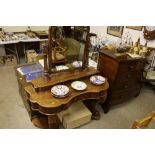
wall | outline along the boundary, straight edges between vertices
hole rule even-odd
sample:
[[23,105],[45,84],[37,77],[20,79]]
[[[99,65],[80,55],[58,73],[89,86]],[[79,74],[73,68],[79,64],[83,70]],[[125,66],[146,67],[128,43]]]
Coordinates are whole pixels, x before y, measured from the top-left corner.
[[[106,37],[110,40],[115,41],[121,40],[120,38],[110,35],[107,34],[107,26],[91,26],[90,29],[90,31],[97,34],[99,38],[100,38],[102,39]],[[131,35],[133,42],[135,42],[139,39],[137,38],[140,38],[141,44],[144,45],[146,41],[143,36],[143,31],[144,30],[140,31],[129,29],[124,26],[124,28],[122,38],[123,36],[126,32],[129,32]],[[149,41],[148,44],[149,47],[155,47],[155,40],[151,41]]]

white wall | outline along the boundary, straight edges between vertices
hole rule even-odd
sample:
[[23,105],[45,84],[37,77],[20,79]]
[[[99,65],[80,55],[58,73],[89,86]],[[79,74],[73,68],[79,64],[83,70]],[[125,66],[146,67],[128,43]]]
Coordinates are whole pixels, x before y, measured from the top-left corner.
[[[103,38],[107,37],[108,39],[114,41],[121,40],[120,38],[110,35],[107,34],[107,26],[91,26],[90,29],[90,31],[97,34],[99,36],[97,37]],[[146,41],[143,36],[143,30],[141,31],[134,30],[126,28],[126,26],[124,26],[123,34],[122,36],[127,32],[129,32],[131,35],[133,42],[135,42],[139,39],[137,38],[140,38],[141,44],[144,45]],[[148,44],[149,47],[155,47],[155,40],[151,41],[149,41]]]

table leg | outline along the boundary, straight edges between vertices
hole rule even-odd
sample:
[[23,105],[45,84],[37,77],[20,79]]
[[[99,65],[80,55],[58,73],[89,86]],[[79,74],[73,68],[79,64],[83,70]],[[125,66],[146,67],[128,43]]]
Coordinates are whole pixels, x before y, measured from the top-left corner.
[[14,44],[15,53],[17,58],[17,64],[20,64],[20,61],[17,49],[16,44]]
[[108,113],[110,109],[110,104],[108,100],[103,103],[100,103],[100,105],[101,105],[104,112],[104,113]]
[[101,119],[100,118],[100,114],[98,110],[96,108],[96,100],[88,100],[90,99],[84,101],[84,102],[88,108],[92,113],[92,119],[97,120]]
[[48,118],[48,125],[50,129],[58,129],[60,125],[60,122],[56,114],[52,114],[54,115],[49,115]]
[[26,52],[25,43],[23,43],[24,57],[25,55],[25,61],[27,64],[27,57]]

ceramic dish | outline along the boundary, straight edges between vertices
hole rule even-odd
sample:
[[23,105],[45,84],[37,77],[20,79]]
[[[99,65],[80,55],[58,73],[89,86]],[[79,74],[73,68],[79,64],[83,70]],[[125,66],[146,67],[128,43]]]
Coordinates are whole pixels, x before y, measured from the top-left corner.
[[91,76],[90,79],[91,83],[95,84],[96,85],[102,85],[105,81],[106,79],[104,77],[97,75],[93,75],[95,76]]
[[75,81],[71,83],[71,87],[76,90],[81,91],[86,89],[87,87],[86,83],[85,83],[81,81]]
[[61,70],[65,70],[69,69],[69,67],[64,65],[59,65],[61,66],[56,66],[56,70],[60,71]]
[[77,67],[82,67],[82,61],[75,61],[72,63],[73,67],[79,68]]
[[62,98],[67,96],[69,92],[69,88],[67,86],[63,85],[55,85],[57,86],[53,86],[51,89],[51,94],[52,92],[53,96],[57,97]]

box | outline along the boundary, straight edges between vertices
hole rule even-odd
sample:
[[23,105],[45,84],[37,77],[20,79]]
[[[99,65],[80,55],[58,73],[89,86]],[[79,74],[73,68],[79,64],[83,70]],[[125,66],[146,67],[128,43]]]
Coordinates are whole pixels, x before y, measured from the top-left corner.
[[75,102],[77,103],[73,103],[68,109],[61,112],[57,114],[59,119],[62,123],[64,128],[70,129],[79,127],[80,126],[90,122],[92,114],[86,106],[81,102]]
[[37,55],[36,51],[32,49],[33,50],[27,50],[26,52],[27,62],[29,63],[33,62],[37,62]]

